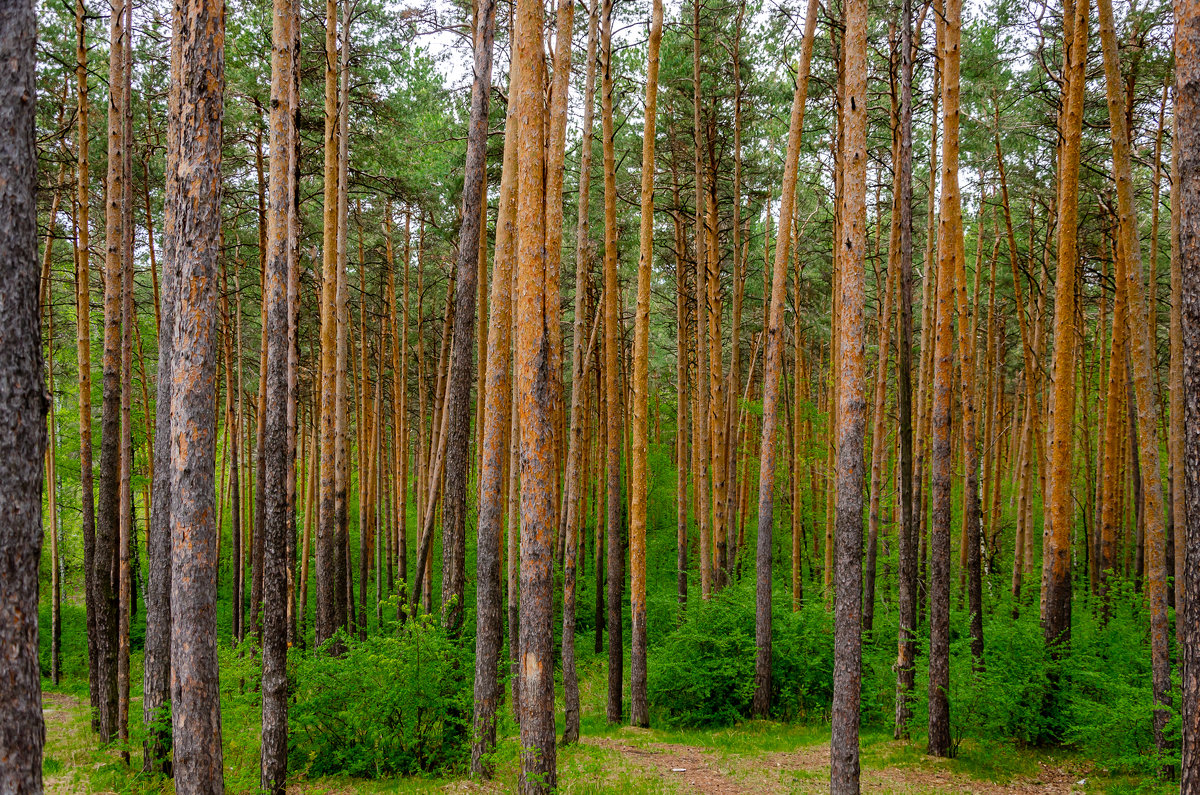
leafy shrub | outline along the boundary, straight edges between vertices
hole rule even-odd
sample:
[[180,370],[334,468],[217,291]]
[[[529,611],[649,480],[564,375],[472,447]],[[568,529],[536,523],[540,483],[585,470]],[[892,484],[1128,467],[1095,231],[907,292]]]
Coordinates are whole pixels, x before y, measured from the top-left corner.
[[705,602],[698,599],[689,604],[685,621],[673,631],[648,660],[648,695],[650,703],[663,712],[664,721],[670,725],[694,727],[731,724],[748,715],[754,691],[755,648],[753,611],[748,609],[742,591],[730,589]]
[[463,769],[470,749],[472,659],[440,627],[435,617],[410,620],[392,635],[374,636],[362,641],[344,638],[348,650],[339,658],[320,652],[302,658],[295,670],[296,695],[290,711],[289,769],[315,775],[342,774],[366,778]]
[[777,599],[772,623],[773,631],[772,709],[775,716],[787,720],[818,716],[823,718],[830,708],[833,692],[833,617],[819,600],[810,600],[804,603],[800,611],[793,612]]
[[[1005,604],[985,625],[985,668],[976,671],[971,655],[965,623],[952,647],[951,682],[951,716],[957,736],[966,734],[976,738],[1011,739],[1023,744],[1040,744],[1053,732],[1056,719],[1044,706],[1051,693],[1051,661],[1047,652],[1036,610],[1026,608],[1019,619],[1013,619],[1010,608]],[[967,617],[960,613],[955,618],[964,621]]]
[[[1104,621],[1096,604],[1077,600],[1074,610],[1071,644],[1061,659],[1055,660],[1046,649],[1036,605],[1024,605],[1019,618],[1012,618],[1011,602],[1002,599],[985,622],[985,668],[978,670],[973,666],[967,638],[966,615],[959,610],[952,617],[951,713],[955,735],[1032,745],[1066,744],[1079,750],[1110,770],[1151,776],[1164,766],[1178,765],[1178,750],[1162,758],[1155,751],[1153,732],[1153,701],[1146,611],[1141,597],[1127,583],[1117,582],[1113,590],[1110,614]],[[1179,720],[1173,713],[1166,729],[1173,748],[1178,749]]]
[[[670,633],[649,658],[648,693],[651,704],[662,713],[667,724],[692,727],[728,725],[749,717],[755,686],[755,600],[753,579],[748,578],[705,601],[696,600],[689,604],[685,621]],[[783,600],[776,600],[772,621],[773,637],[772,705],[775,717],[790,719],[827,711],[832,695],[832,619],[819,604],[792,614]]]
[[1152,729],[1154,709],[1148,627],[1149,617],[1141,594],[1135,592],[1129,582],[1119,582],[1115,588],[1110,618],[1106,623],[1088,611],[1074,623],[1071,654],[1067,662],[1071,680],[1070,697],[1065,706],[1066,739],[1112,770],[1152,775],[1161,767],[1179,765],[1179,718],[1173,712],[1168,721],[1167,736],[1174,751],[1164,758],[1157,756]]

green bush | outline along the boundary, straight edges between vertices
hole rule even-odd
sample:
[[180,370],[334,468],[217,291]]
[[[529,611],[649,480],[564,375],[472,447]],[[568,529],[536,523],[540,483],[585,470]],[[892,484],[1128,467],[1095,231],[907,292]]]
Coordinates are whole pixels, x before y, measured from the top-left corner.
[[[1178,750],[1164,758],[1156,753],[1152,728],[1154,713],[1146,610],[1141,597],[1125,582],[1115,583],[1108,620],[1103,619],[1095,602],[1080,600],[1075,603],[1070,647],[1056,661],[1046,649],[1036,605],[1024,605],[1019,618],[1012,618],[1012,605],[1005,597],[985,620],[985,656],[982,670],[973,665],[967,637],[966,614],[958,610],[952,617],[951,716],[955,736],[1034,745],[1067,744],[1114,772],[1151,775],[1164,766],[1178,765]],[[1173,748],[1178,749],[1179,719],[1172,713],[1167,730]]]
[[669,725],[694,727],[731,724],[748,715],[754,690],[755,645],[753,608],[748,609],[743,592],[730,589],[705,602],[697,599],[690,601],[685,621],[673,630],[648,661],[648,699]]
[[[1106,622],[1084,610],[1074,623],[1071,654],[1067,662],[1071,685],[1062,720],[1067,727],[1063,737],[1114,771],[1151,775],[1163,766],[1179,766],[1179,718],[1173,713],[1168,720],[1167,735],[1173,752],[1160,759],[1156,751],[1152,727],[1154,710],[1148,625],[1149,618],[1142,594],[1136,593],[1128,582],[1119,582],[1115,588],[1110,619]],[[1172,697],[1178,707],[1178,692],[1176,688]]]
[[[648,698],[668,725],[693,727],[728,725],[749,717],[755,686],[755,599],[753,578],[748,578],[705,601],[690,601],[685,621],[668,634],[649,657]],[[775,601],[772,624],[773,646],[772,707],[775,718],[791,719],[827,711],[832,695],[832,619],[820,605],[792,613],[782,599]]]
[[339,658],[320,652],[302,658],[295,670],[295,696],[290,714],[289,769],[312,775],[343,774],[362,778],[462,770],[469,758],[472,707],[471,688],[473,662],[460,643],[448,637],[434,618],[411,620],[390,635],[374,636],[364,641],[344,639],[348,650]]
[[1039,744],[1053,732],[1056,719],[1044,706],[1051,693],[1051,662],[1047,652],[1036,609],[1026,608],[1019,619],[1012,619],[1011,608],[1005,605],[985,623],[985,668],[976,671],[971,655],[965,614],[956,614],[964,623],[952,648],[951,681],[951,716],[957,735],[991,739],[1011,739],[1023,744]]
[[831,706],[833,691],[833,617],[820,601],[807,600],[799,612],[792,612],[783,602],[776,600],[772,623],[773,633],[772,711],[775,716],[787,720],[817,717],[823,719]]

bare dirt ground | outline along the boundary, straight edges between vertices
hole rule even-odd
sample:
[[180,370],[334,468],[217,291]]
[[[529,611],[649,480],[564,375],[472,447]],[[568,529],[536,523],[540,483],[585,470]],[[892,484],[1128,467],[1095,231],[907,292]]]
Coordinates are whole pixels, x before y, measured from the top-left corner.
[[710,750],[692,746],[656,743],[635,745],[609,738],[583,737],[581,743],[618,752],[625,760],[649,773],[693,791],[723,795],[739,795],[756,791],[749,788],[731,776],[732,770],[721,763],[716,753]]

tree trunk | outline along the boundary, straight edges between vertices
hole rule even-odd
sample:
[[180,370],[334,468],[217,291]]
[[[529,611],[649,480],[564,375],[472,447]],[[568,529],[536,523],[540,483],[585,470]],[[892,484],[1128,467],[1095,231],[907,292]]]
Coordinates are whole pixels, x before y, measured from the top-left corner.
[[[605,624],[605,541],[607,522],[605,514],[607,503],[606,495],[607,483],[606,463],[607,449],[607,430],[605,420],[607,413],[607,404],[605,394],[605,385],[607,362],[598,343],[597,348],[598,365],[596,373],[596,404],[597,408],[596,459],[597,463],[594,499],[596,506],[596,517],[593,554],[594,558],[594,653],[598,655],[603,651]],[[606,312],[605,297],[603,291],[597,301],[599,312]]]
[[[1075,293],[1077,261],[1077,234],[1078,180],[1085,69],[1087,53],[1089,0],[1074,0],[1073,10],[1065,15],[1065,27],[1071,42],[1064,56],[1065,69],[1064,106],[1061,120],[1063,142],[1059,164],[1059,191],[1057,213],[1058,243],[1054,328],[1054,362],[1050,430],[1051,450],[1047,480],[1048,526],[1043,532],[1044,540],[1042,626],[1045,642],[1056,654],[1063,653],[1070,642],[1071,592],[1071,542],[1073,526],[1072,475],[1075,399]],[[1047,710],[1057,710],[1053,695],[1046,705]]]
[[216,628],[216,529],[214,522],[216,298],[220,216],[222,99],[224,74],[224,9],[218,2],[202,2],[176,12],[172,46],[179,55],[172,81],[180,86],[177,138],[168,145],[178,147],[178,177],[167,185],[179,239],[189,244],[176,246],[176,259],[164,266],[176,270],[177,283],[191,288],[180,292],[176,325],[170,436],[172,549],[172,705],[176,790],[182,795],[223,793],[221,731]]
[[[681,621],[686,607],[688,586],[687,567],[689,539],[688,526],[688,442],[686,421],[688,400],[688,320],[686,282],[686,237],[681,216],[683,210],[674,153],[676,147],[672,144],[671,148],[673,213],[676,272],[676,426],[675,452],[676,474],[676,589]],[[672,142],[674,145],[674,126],[671,127]]]
[[918,376],[917,425],[912,509],[916,519],[918,570],[916,585],[916,615],[923,615],[928,593],[928,553],[931,525],[931,517],[928,507],[932,489],[932,476],[930,472],[930,488],[926,489],[926,458],[931,451],[932,385],[935,339],[935,315],[937,270],[934,260],[937,238],[936,232],[937,204],[933,199],[936,194],[938,183],[938,132],[941,77],[939,43],[935,41],[935,62],[933,66],[933,105],[931,117],[929,183],[927,193],[926,245],[922,268],[922,319],[920,344],[921,360]]
[[[553,81],[547,85],[548,98],[545,104],[546,122],[546,153],[544,202],[546,209],[546,291],[556,302],[561,303],[560,291],[563,225],[563,183],[565,171],[565,152],[575,4],[573,0],[559,0],[555,20],[555,49],[553,55]],[[565,459],[566,434],[562,379],[563,359],[562,325],[555,322],[548,327],[551,371],[551,412],[554,434],[554,452],[556,464],[561,467]],[[565,551],[564,507],[562,501],[560,472],[553,482],[555,502],[555,564],[563,563]]]
[[1184,415],[1184,477],[1181,490],[1186,500],[1186,517],[1182,635],[1182,762],[1181,793],[1200,792],[1200,653],[1200,601],[1193,596],[1200,593],[1200,224],[1200,88],[1200,1],[1179,0],[1175,3],[1176,89],[1174,148],[1177,152],[1178,190],[1173,190],[1172,225],[1178,229],[1178,310],[1182,359],[1179,379]]
[[737,396],[741,388],[741,327],[745,279],[743,253],[741,209],[742,197],[742,106],[743,94],[741,72],[741,40],[746,9],[744,0],[739,0],[731,51],[734,84],[733,169],[733,194],[731,242],[733,266],[733,291],[731,315],[731,351],[729,372],[725,388],[727,396],[723,421],[726,441],[724,466],[727,473],[725,525],[722,533],[727,541],[726,575],[730,580],[736,575],[738,549],[737,526],[740,504],[739,480],[737,471],[740,436],[739,408]]
[[877,339],[878,349],[873,394],[870,494],[868,513],[868,526],[865,574],[863,584],[862,628],[869,636],[873,630],[879,531],[881,520],[884,457],[888,446],[885,440],[886,399],[893,296],[899,269],[899,213],[898,209],[900,169],[896,168],[894,177],[892,210],[894,220],[889,238],[888,270],[882,289]]
[[1143,293],[1143,273],[1131,174],[1129,138],[1121,101],[1121,75],[1111,0],[1098,0],[1100,32],[1106,79],[1113,157],[1113,171],[1117,190],[1120,250],[1126,266],[1126,292],[1133,380],[1136,392],[1138,441],[1147,555],[1147,594],[1150,607],[1152,686],[1156,706],[1153,722],[1155,741],[1160,756],[1169,752],[1169,741],[1165,733],[1171,698],[1164,501],[1160,470],[1158,397],[1151,379],[1156,366],[1154,331],[1155,315],[1150,315]]
[[348,515],[349,461],[347,449],[348,433],[347,401],[349,352],[349,316],[347,272],[348,252],[348,191],[350,23],[357,0],[343,0],[341,35],[339,46],[339,68],[337,114],[338,144],[337,150],[336,245],[335,323],[336,333],[334,416],[334,515],[336,567],[337,625],[350,631],[353,616],[352,581],[350,569]]
[[[834,700],[832,708],[831,791],[835,795],[859,793],[859,741],[861,677],[863,493],[863,448],[866,414],[865,343],[864,305],[865,301],[866,195],[867,147],[867,0],[847,0],[845,38],[845,99],[843,103],[844,157],[841,208],[841,235],[836,241],[841,269],[839,329],[840,358],[837,425],[837,513],[835,533],[835,623]],[[951,7],[960,0],[948,0]]]
[[693,121],[695,192],[695,347],[697,363],[696,403],[693,415],[693,458],[696,471],[695,482],[702,600],[708,600],[712,589],[712,565],[709,490],[710,446],[709,411],[708,332],[707,309],[707,263],[703,216],[705,197],[703,173],[701,166],[701,145],[700,0],[693,0]]
[[341,625],[338,616],[337,566],[339,558],[335,547],[337,530],[335,510],[336,475],[335,468],[337,324],[335,314],[337,279],[337,184],[338,180],[337,91],[337,0],[326,0],[324,140],[324,184],[322,265],[320,311],[320,421],[321,427],[319,516],[316,545],[317,606],[314,626],[316,647],[324,645]]
[[455,307],[447,389],[443,410],[449,413],[443,506],[443,564],[442,587],[443,622],[454,635],[460,631],[464,613],[466,540],[466,490],[469,465],[468,449],[470,433],[470,391],[473,378],[477,287],[479,276],[478,240],[485,223],[486,158],[496,0],[479,0],[474,29],[474,66],[464,174],[462,223],[460,229],[455,285]]
[[643,133],[640,207],[640,244],[635,321],[634,327],[632,441],[630,515],[630,544],[632,643],[631,668],[631,725],[649,727],[649,709],[647,693],[646,570],[647,451],[648,445],[647,385],[650,288],[653,251],[655,140],[659,56],[663,19],[662,0],[654,0],[648,46],[644,129]]
[[119,734],[119,590],[121,426],[120,421],[121,398],[122,264],[125,252],[124,205],[125,91],[125,4],[118,0],[110,16],[110,45],[107,191],[106,208],[102,413],[101,424],[101,446],[96,537],[93,565],[94,602],[97,610],[96,626],[98,655],[96,673],[100,695],[100,741],[106,744]]
[[[133,331],[136,320],[133,301],[133,207],[131,146],[132,142],[131,83],[132,57],[132,3],[125,3],[123,10],[125,34],[122,41],[123,81],[120,125],[123,143],[120,161],[121,174],[121,208],[122,248],[120,262],[120,315],[121,321],[120,352],[120,426],[119,455],[120,467],[118,493],[119,506],[118,585],[118,737],[126,745],[129,739],[130,661],[130,619],[134,609],[131,554],[136,551],[132,494],[133,449],[131,420]],[[121,754],[124,762],[129,763],[127,745]]]
[[[1170,359],[1169,452],[1174,485],[1171,506],[1174,522],[1176,613],[1176,638],[1181,644],[1185,638],[1186,570],[1188,527],[1185,440],[1183,375],[1182,304],[1183,291],[1180,237],[1180,186],[1178,146],[1173,144],[1171,154],[1170,215],[1170,256],[1171,260]],[[1178,141],[1177,121],[1173,116],[1172,129],[1172,141]],[[1180,652],[1181,668],[1185,654]]]
[[[254,520],[250,547],[251,575],[250,600],[250,628],[259,646],[263,645],[262,622],[263,572],[266,496],[266,463],[267,455],[265,447],[267,402],[268,311],[267,290],[267,209],[261,132],[255,132],[255,160],[257,183],[260,287],[260,328],[259,375],[256,400],[255,449],[254,461],[255,465]],[[256,98],[256,105],[261,121],[262,109]]]
[[946,0],[944,20],[939,26],[939,47],[942,63],[942,108],[944,128],[941,181],[941,204],[938,231],[937,314],[933,366],[932,457],[931,494],[933,510],[930,540],[930,625],[928,754],[947,757],[951,749],[949,705],[949,645],[951,498],[953,339],[956,260],[962,256],[961,210],[958,183],[959,86],[959,46],[961,31],[961,0]]
[[[955,295],[957,304],[960,389],[960,404],[964,477],[962,518],[963,524],[962,540],[963,544],[962,557],[967,585],[970,642],[973,661],[976,667],[982,666],[984,648],[982,622],[981,511],[979,488],[979,450],[977,438],[976,397],[975,381],[977,372],[975,335],[982,254],[982,218],[977,218],[978,234],[974,298],[971,305],[967,305],[966,268],[963,250],[961,211],[959,211],[954,242],[960,253],[955,255]],[[981,205],[985,197],[981,194]]]
[[76,301],[76,323],[80,448],[81,531],[84,549],[84,591],[87,631],[88,663],[92,730],[99,732],[99,678],[96,673],[99,664],[97,642],[94,570],[95,519],[92,440],[90,292],[89,151],[89,117],[86,32],[86,10],[82,0],[75,0],[76,41],[77,121],[76,268],[75,279]]
[[899,298],[900,320],[897,369],[897,408],[899,416],[900,524],[898,535],[898,639],[896,707],[894,738],[907,738],[911,709],[910,699],[915,677],[915,647],[917,624],[917,525],[914,509],[913,452],[912,359],[913,318],[912,312],[912,88],[914,55],[911,0],[902,0],[901,17],[901,92],[898,118],[899,128],[899,213],[900,273]]
[[1037,411],[1037,368],[1035,361],[1039,335],[1028,330],[1018,264],[1020,258],[1015,241],[1003,153],[1000,147],[999,126],[999,105],[996,109],[996,135],[995,139],[997,163],[1013,284],[1014,300],[1021,340],[1023,371],[1023,379],[1025,383],[1025,407],[1018,458],[1018,503],[1011,591],[1014,618],[1018,614],[1024,573],[1031,562],[1026,559],[1027,538],[1033,534],[1029,524],[1030,510],[1030,494],[1032,486],[1032,472],[1034,416]]
[[618,367],[620,329],[616,202],[616,162],[614,144],[612,59],[612,0],[604,0],[601,15],[602,124],[603,128],[605,237],[604,283],[605,321],[604,351],[605,355],[606,434],[607,522],[607,575],[608,682],[606,715],[609,723],[620,723],[622,715],[623,684],[622,601],[624,586],[624,564],[620,454],[621,442],[621,421]]
[[[480,420],[484,425],[480,470],[480,502],[477,526],[477,617],[473,731],[471,774],[485,778],[493,777],[496,742],[496,714],[502,691],[498,678],[499,661],[503,639],[501,578],[501,542],[505,516],[505,466],[508,453],[504,446],[504,438],[510,421],[512,389],[509,373],[512,344],[512,288],[516,235],[517,143],[517,116],[511,105],[506,118],[500,202],[496,231],[496,247],[491,285],[485,392],[485,410]],[[510,93],[521,89],[511,80]]]
[[520,729],[521,757],[519,782],[522,793],[550,793],[556,789],[553,654],[553,537],[555,529],[554,481],[558,472],[553,456],[552,393],[553,378],[548,325],[560,323],[558,295],[549,295],[545,281],[545,210],[543,190],[544,130],[541,121],[545,79],[539,62],[543,49],[542,4],[533,0],[520,0],[517,8],[514,63],[518,89],[513,98],[516,107],[518,144],[517,159],[518,176],[517,226],[519,230],[516,283],[524,286],[518,297],[517,323],[516,394],[521,430],[521,500]]
[[[178,256],[180,237],[174,206],[168,201],[164,206],[164,268],[158,308],[158,358],[153,449],[152,503],[147,532],[148,579],[147,584],[143,687],[143,721],[148,730],[144,746],[144,769],[171,775],[171,733],[168,724],[168,706],[171,696],[172,579],[171,462],[171,406],[174,387],[175,329],[180,290],[177,269],[170,266]],[[240,555],[239,493],[236,464],[238,448],[235,423],[231,441],[230,488],[233,508],[231,524],[235,565]],[[232,382],[229,376],[230,342],[231,330],[226,299],[222,296],[221,317],[225,324],[224,342],[226,374],[226,425],[232,416]],[[177,146],[170,146],[167,153],[166,184],[173,189],[179,152]],[[169,94],[169,125],[179,119],[179,90],[174,86]],[[237,639],[239,613],[235,608],[233,632]],[[173,68],[179,69],[177,49],[172,48]],[[235,567],[234,605],[239,603]],[[169,131],[171,143],[177,143],[172,127]]]
[[50,561],[51,579],[50,678],[54,685],[60,684],[62,667],[61,650],[61,552],[59,544],[58,495],[56,471],[57,457],[57,428],[55,402],[54,366],[55,356],[54,346],[55,338],[51,272],[56,219],[65,175],[65,167],[60,165],[57,188],[52,201],[43,252],[42,275],[39,284],[39,310],[46,323],[47,359],[46,364],[47,392],[49,396],[48,415],[48,446],[45,457],[45,478],[49,517],[51,557]]
[[566,486],[567,492],[565,509],[564,594],[562,648],[564,704],[563,745],[578,741],[580,716],[579,689],[575,658],[575,624],[577,567],[582,550],[580,530],[586,467],[580,465],[586,446],[583,426],[588,421],[584,407],[588,381],[587,368],[582,364],[585,359],[590,362],[594,346],[594,338],[584,342],[585,302],[590,264],[589,214],[597,37],[599,16],[597,0],[591,0],[588,16],[588,39],[585,71],[584,112],[580,160],[572,364],[572,393]]
[[772,649],[771,639],[772,625],[772,552],[773,510],[778,418],[779,384],[782,369],[784,321],[786,294],[787,261],[792,231],[792,217],[810,65],[817,20],[818,0],[808,0],[800,65],[793,97],[780,203],[774,267],[772,274],[770,313],[764,362],[763,412],[758,505],[758,536],[756,554],[756,643],[755,688],[752,706],[753,715],[764,718],[769,715],[771,705]]
[[292,196],[289,189],[294,117],[291,101],[295,13],[292,0],[274,0],[272,33],[269,189],[270,203],[266,216],[266,242],[263,302],[265,314],[265,434],[260,445],[264,458],[264,495],[262,535],[262,711],[261,788],[271,795],[282,795],[286,787],[288,718],[287,713],[288,584],[289,480],[289,442],[290,432],[288,371],[291,342],[289,315],[289,233]]
[[0,477],[5,486],[5,500],[0,522],[0,608],[6,618],[0,625],[0,681],[5,682],[5,696],[0,702],[0,790],[18,795],[35,795],[42,792],[42,752],[44,736],[38,656],[38,570],[42,544],[42,506],[48,401],[43,380],[43,358],[39,320],[39,266],[37,256],[36,156],[35,139],[35,46],[37,19],[33,2],[6,0],[0,6],[0,129],[7,131],[0,146],[0,291],[0,357]]

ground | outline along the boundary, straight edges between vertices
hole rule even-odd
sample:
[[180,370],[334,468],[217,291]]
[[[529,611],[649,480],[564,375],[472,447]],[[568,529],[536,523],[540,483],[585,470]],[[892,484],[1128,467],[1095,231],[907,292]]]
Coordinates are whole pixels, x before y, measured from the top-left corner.
[[[826,728],[753,721],[731,728],[681,731],[605,726],[600,715],[587,715],[581,744],[559,750],[560,790],[565,793],[709,793],[716,795],[815,793],[828,792],[829,746]],[[1093,776],[1087,762],[1068,755],[964,744],[955,760],[928,759],[917,744],[895,741],[882,734],[866,733],[863,739],[863,791],[881,793],[1055,793],[1129,791],[1118,782]],[[127,771],[116,751],[96,751],[88,727],[86,693],[51,690],[42,697],[46,719],[46,792],[51,793],[171,792],[170,786],[141,781]],[[374,782],[327,780],[295,783],[288,792],[307,795],[371,792],[452,792],[499,793],[515,791],[515,753],[499,754],[497,782],[484,784],[455,779],[415,778]]]

